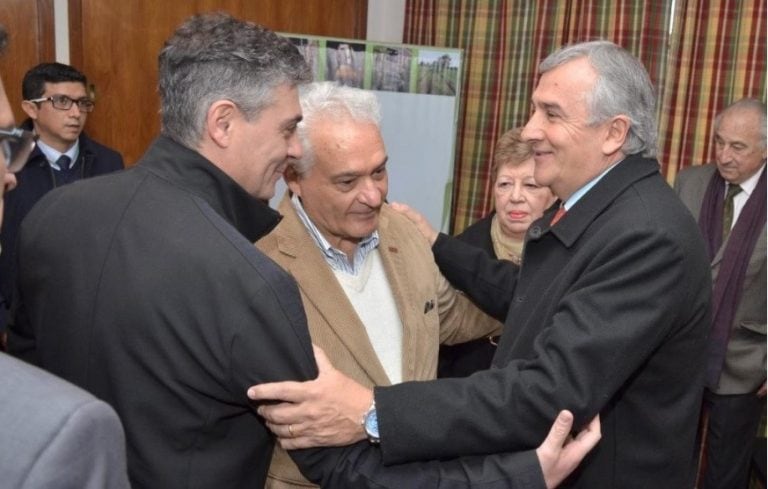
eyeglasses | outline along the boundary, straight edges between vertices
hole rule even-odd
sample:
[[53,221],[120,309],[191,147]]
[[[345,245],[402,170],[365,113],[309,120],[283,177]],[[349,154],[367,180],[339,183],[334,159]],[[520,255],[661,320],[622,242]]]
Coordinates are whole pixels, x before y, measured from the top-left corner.
[[95,104],[90,98],[86,97],[78,99],[73,99],[65,95],[55,95],[51,96],[27,100],[28,102],[37,103],[41,103],[49,100],[54,108],[60,110],[68,110],[72,107],[73,103],[76,103],[80,111],[87,113],[93,111]]
[[5,159],[5,164],[8,171],[14,173],[20,171],[24,166],[30,153],[35,147],[36,138],[35,134],[30,131],[19,128],[13,127],[9,129],[0,129],[0,149]]

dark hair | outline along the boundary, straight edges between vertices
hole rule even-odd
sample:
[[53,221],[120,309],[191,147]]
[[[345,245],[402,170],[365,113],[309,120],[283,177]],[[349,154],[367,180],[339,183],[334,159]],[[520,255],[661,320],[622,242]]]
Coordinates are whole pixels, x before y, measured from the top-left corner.
[[24,100],[28,100],[38,98],[44,94],[45,88],[45,83],[78,82],[87,87],[87,79],[85,75],[73,67],[65,64],[53,62],[55,63],[41,63],[27,71],[22,82],[22,96]]

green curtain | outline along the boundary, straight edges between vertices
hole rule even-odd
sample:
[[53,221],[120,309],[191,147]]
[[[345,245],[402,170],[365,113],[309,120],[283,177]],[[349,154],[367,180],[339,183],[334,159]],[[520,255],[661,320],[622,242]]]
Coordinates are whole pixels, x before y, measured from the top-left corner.
[[459,48],[464,49],[464,68],[454,167],[454,183],[451,216],[451,232],[458,232],[490,211],[492,204],[488,174],[493,146],[498,136],[510,128],[524,124],[530,111],[530,98],[535,83],[537,65],[547,54],[564,44],[601,38],[613,41],[629,50],[644,63],[658,92],[661,140],[659,158],[670,182],[681,165],[701,162],[710,149],[709,129],[714,114],[732,99],[747,94],[765,96],[765,0],[678,0],[673,13],[673,0],[407,0],[403,42],[414,44]]

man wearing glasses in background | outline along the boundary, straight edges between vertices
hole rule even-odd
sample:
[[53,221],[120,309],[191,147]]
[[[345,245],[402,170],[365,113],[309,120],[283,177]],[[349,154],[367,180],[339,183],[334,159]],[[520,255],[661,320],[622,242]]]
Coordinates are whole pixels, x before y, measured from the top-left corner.
[[96,142],[83,133],[88,114],[96,107],[88,94],[88,84],[85,75],[69,65],[58,63],[42,63],[32,68],[25,74],[22,84],[22,108],[29,118],[22,124],[22,129],[33,131],[37,138],[37,145],[26,161],[26,165],[17,174],[18,188],[11,194],[5,197],[6,223],[0,234],[0,244],[4,251],[0,257],[0,299],[3,303],[0,309],[0,344],[4,345],[5,325],[12,302],[12,296],[15,285],[16,250],[15,245],[20,224],[33,205],[44,195],[55,187],[82,179],[123,169],[123,159],[119,153]]
[[[33,489],[54,487],[58,489],[128,489],[124,435],[119,418],[110,406],[84,391],[42,370],[0,352],[0,463],[0,486]],[[34,145],[34,135],[29,131],[15,127],[13,114],[0,78],[0,194],[0,224],[3,217],[3,196],[16,187],[17,179],[15,173],[22,170]],[[8,34],[0,23],[0,54],[7,43]]]

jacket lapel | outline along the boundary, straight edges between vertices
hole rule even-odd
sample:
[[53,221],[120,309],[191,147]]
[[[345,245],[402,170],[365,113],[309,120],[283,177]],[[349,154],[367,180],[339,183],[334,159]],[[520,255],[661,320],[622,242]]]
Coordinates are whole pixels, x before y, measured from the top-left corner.
[[383,264],[397,307],[403,330],[402,361],[402,381],[416,380],[416,374],[415,365],[423,360],[416,358],[419,338],[423,338],[424,334],[418,332],[424,328],[424,313],[413,306],[415,298],[420,296],[412,288],[413,281],[409,279],[412,271],[397,245],[399,240],[394,229],[389,227],[389,209],[385,206],[382,210],[379,227],[380,244],[379,249]]
[[274,231],[277,235],[277,245],[280,253],[288,258],[288,271],[297,281],[304,299],[309,303],[305,305],[309,321],[323,321],[317,328],[310,327],[313,339],[319,334],[315,331],[321,328],[327,328],[334,333],[375,385],[389,385],[390,382],[373,348],[365,328],[320,251],[295,212],[287,193],[279,207],[280,213],[285,217],[280,226]]

